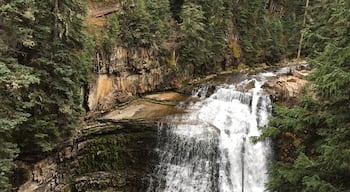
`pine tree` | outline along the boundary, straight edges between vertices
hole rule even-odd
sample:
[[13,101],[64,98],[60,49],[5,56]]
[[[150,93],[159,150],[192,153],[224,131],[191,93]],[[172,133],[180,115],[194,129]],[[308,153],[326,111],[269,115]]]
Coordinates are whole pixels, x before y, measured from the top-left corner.
[[162,43],[163,43],[167,40],[169,33],[171,15],[169,1],[165,0],[158,1],[152,0],[137,0],[134,2],[130,2],[126,3],[123,7],[123,12],[119,15],[120,27],[120,31],[121,41],[125,46],[130,47],[144,47],[148,48],[150,47],[158,49],[160,48]]
[[224,55],[227,47],[228,41],[227,43],[228,34],[230,34],[232,26],[232,10],[233,3],[230,1],[219,0],[217,1],[203,1],[201,4],[203,8],[205,19],[205,26],[206,32],[204,38],[206,42],[205,46],[208,51],[207,55],[207,59],[205,63],[205,72],[211,72],[215,71],[215,64],[221,63],[224,59]]
[[234,18],[239,32],[239,42],[243,50],[244,57],[246,64],[265,63],[272,64],[286,58],[294,57],[297,53],[298,41],[300,38],[300,32],[302,24],[303,8],[304,3],[300,0],[296,1],[280,1],[272,0],[266,1],[252,0],[250,1],[240,1],[235,4]]
[[[311,86],[307,89],[315,94],[312,98],[307,97],[297,106],[291,109],[277,108],[276,115],[272,119],[270,128],[266,129],[263,137],[270,136],[277,142],[277,161],[271,164],[269,171],[271,178],[267,188],[272,191],[350,191],[350,161],[350,117],[349,113],[350,109],[350,39],[348,35],[350,31],[350,11],[350,5],[348,1],[342,0],[332,1],[322,0],[311,5],[311,22],[308,26],[306,36],[308,47],[315,52],[309,56],[310,62],[315,68],[309,78]],[[282,151],[288,151],[285,155]],[[289,143],[285,138],[289,138]]]
[[188,1],[183,4],[181,8],[181,13],[179,18],[180,32],[181,40],[180,38],[179,58],[179,62],[184,69],[188,71],[192,71],[195,75],[216,71],[216,65],[223,62],[225,58],[224,55],[228,45],[227,39],[233,24],[232,21],[232,9],[233,5],[232,1],[218,0],[220,1],[212,1],[206,0],[204,1]]
[[[40,158],[39,153],[51,151],[63,137],[69,135],[72,130],[78,126],[79,117],[82,113],[80,88],[86,81],[91,57],[89,52],[92,46],[88,42],[87,37],[82,33],[84,8],[79,1],[71,0],[40,1],[28,0],[2,0],[0,4],[0,53],[0,148],[0,191],[6,191],[10,189],[9,178],[14,167],[13,161],[19,153],[20,158],[27,157],[31,160],[36,160]],[[25,156],[32,153],[34,156]]]
[[151,20],[152,22],[148,23],[150,24],[151,32],[155,38],[156,42],[156,43],[159,47],[163,42],[167,41],[170,31],[170,26],[171,18],[170,5],[168,0],[145,0],[145,4]]
[[150,26],[151,20],[151,16],[146,9],[145,0],[137,0],[134,2],[128,2],[123,8],[123,13],[119,17],[121,33],[121,42],[127,47],[150,47],[154,39],[151,32]]
[[205,46],[206,45],[205,34],[206,33],[205,26],[205,20],[204,11],[202,10],[202,6],[192,3],[185,3],[182,8],[181,14],[181,18],[182,22],[180,25],[181,33],[181,39],[180,56],[179,61],[182,65],[187,67],[187,70],[193,71],[193,73],[198,73],[200,74],[204,67],[207,60],[207,56],[208,50]]
[[[72,130],[78,126],[78,119],[82,112],[81,104],[82,100],[80,89],[86,80],[91,57],[88,52],[90,50],[86,43],[88,38],[82,33],[83,15],[85,11],[80,1],[68,0],[55,1],[35,2],[36,9],[38,10],[34,15],[36,20],[29,25],[33,32],[33,39],[35,46],[23,49],[22,51],[27,53],[19,59],[20,63],[33,68],[36,76],[41,80],[39,84],[30,86],[31,92],[27,94],[34,100],[34,106],[28,111],[32,116],[25,125],[21,126],[17,136],[22,151],[22,155],[41,152],[46,152],[52,150],[61,139],[69,135]],[[53,10],[53,13],[49,10]]]
[[170,11],[171,9],[173,19],[174,19],[179,23],[181,23],[181,20],[180,16],[182,7],[184,3],[184,0],[171,0],[169,1],[170,3]]
[[29,86],[39,82],[39,79],[33,75],[33,69],[29,67],[19,64],[17,58],[19,54],[25,54],[19,50],[18,47],[29,47],[33,45],[31,33],[31,29],[23,25],[23,22],[33,22],[33,13],[31,9],[32,1],[26,1],[25,3],[21,1],[0,1],[0,14],[1,18],[0,25],[0,109],[0,191],[9,191],[11,187],[9,182],[9,178],[15,166],[13,160],[17,157],[19,150],[13,136],[16,131],[18,131],[18,126],[24,123],[31,115],[26,110],[30,109],[33,105],[32,101],[26,94],[29,90]]
[[236,26],[239,30],[239,42],[243,49],[244,57],[246,61],[243,61],[250,64],[259,62],[263,61],[260,58],[264,51],[263,50],[264,46],[262,40],[265,40],[264,27],[264,21],[265,3],[260,1],[252,0],[254,1],[248,1],[238,2],[234,4],[235,9],[234,13],[234,17],[236,21]]

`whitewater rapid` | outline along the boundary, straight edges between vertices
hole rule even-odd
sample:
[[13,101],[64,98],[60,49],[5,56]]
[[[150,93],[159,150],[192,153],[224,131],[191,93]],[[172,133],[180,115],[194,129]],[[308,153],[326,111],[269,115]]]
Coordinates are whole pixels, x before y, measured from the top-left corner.
[[[251,137],[260,135],[259,127],[265,127],[268,123],[268,117],[271,112],[271,102],[268,95],[263,92],[264,74],[233,85],[224,85],[217,87],[215,92],[210,97],[205,97],[207,90],[205,86],[195,91],[192,97],[198,99],[186,105],[186,113],[172,116],[166,118],[166,123],[160,123],[158,127],[158,144],[157,151],[159,163],[149,176],[149,183],[148,192],[261,192],[265,190],[264,185],[268,180],[266,172],[266,162],[270,152],[269,141],[255,143],[251,143]],[[255,85],[249,90],[239,89],[249,84]]]

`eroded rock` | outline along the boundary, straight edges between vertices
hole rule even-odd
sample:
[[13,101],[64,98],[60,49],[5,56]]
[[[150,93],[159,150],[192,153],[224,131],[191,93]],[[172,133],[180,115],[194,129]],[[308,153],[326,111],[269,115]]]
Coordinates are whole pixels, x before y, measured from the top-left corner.
[[279,75],[275,77],[269,78],[269,80],[264,83],[263,87],[266,92],[270,94],[275,102],[282,102],[288,104],[286,105],[291,104],[296,101],[300,99],[302,89],[307,82],[308,81],[303,78],[310,72],[308,71],[296,71],[291,74],[285,74]]
[[[95,78],[90,84],[89,89],[88,104],[89,110],[93,111],[110,109],[116,105],[116,104],[125,102],[138,95],[158,90],[170,89],[176,87],[176,81],[175,76],[163,62],[161,65],[156,51],[150,48],[149,49],[143,48],[132,48],[116,47],[111,55],[106,60],[105,56],[97,54],[94,66]],[[181,80],[186,80],[187,77]]]
[[72,144],[36,163],[17,162],[18,169],[27,176],[24,183],[18,183],[22,185],[16,190],[20,192],[49,192],[90,191],[117,191],[124,192],[143,191],[145,185],[142,181],[153,161],[154,148],[156,143],[157,131],[156,123],[147,123],[136,121],[130,121],[122,123],[116,124],[110,122],[104,123],[98,123],[88,126],[82,130],[80,135]]

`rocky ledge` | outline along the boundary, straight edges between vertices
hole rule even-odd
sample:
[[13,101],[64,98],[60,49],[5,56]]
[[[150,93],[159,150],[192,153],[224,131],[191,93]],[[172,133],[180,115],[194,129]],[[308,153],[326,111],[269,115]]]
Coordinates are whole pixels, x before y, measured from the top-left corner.
[[88,120],[82,129],[77,132],[72,140],[64,147],[40,161],[35,163],[17,162],[17,176],[16,185],[20,187],[16,189],[21,192],[72,191],[109,191],[132,192],[144,191],[148,184],[143,181],[156,161],[154,153],[154,149],[157,141],[157,119],[163,116],[183,112],[175,107],[178,102],[185,100],[188,97],[174,92],[167,92],[165,93],[152,94],[131,101],[122,106],[117,107],[105,114],[100,114],[100,117],[94,120]]
[[[157,161],[154,150],[157,140],[157,124],[161,117],[184,112],[175,106],[182,101],[187,101],[193,89],[199,88],[204,85],[209,89],[206,96],[210,95],[214,91],[216,86],[225,83],[229,84],[249,78],[256,72],[249,72],[252,74],[240,73],[229,73],[213,75],[206,78],[191,82],[179,90],[182,94],[171,92],[152,94],[131,100],[108,111],[85,121],[86,125],[75,134],[74,138],[63,147],[39,162],[34,163],[18,162],[17,177],[16,183],[18,191],[33,191],[37,192],[52,191],[109,191],[132,192],[145,191],[147,184],[144,180]],[[299,99],[302,88],[307,81],[303,78],[310,72],[305,66],[299,67],[294,66],[272,71],[274,75],[267,78],[263,87],[271,96],[275,102],[281,102],[289,104]],[[254,83],[248,83],[241,89],[247,91],[253,87]]]
[[285,67],[275,72],[276,76],[270,78],[264,83],[263,87],[265,91],[271,95],[274,102],[278,102],[282,103],[287,106],[290,106],[294,104],[299,100],[304,86],[308,82],[305,78],[310,72],[309,66],[305,63],[301,65],[297,65],[289,67]]
[[293,63],[288,64],[284,67],[280,67],[278,68],[274,67],[270,68],[269,67],[249,70],[242,72],[225,72],[212,75],[206,77],[201,79],[195,79],[178,90],[185,95],[190,95],[193,90],[206,86],[208,90],[206,97],[210,95],[215,91],[215,87],[224,84],[233,84],[241,82],[245,80],[247,81],[247,83],[241,84],[238,88],[239,90],[244,92],[248,91],[254,87],[254,78],[259,77],[259,74],[268,74],[262,78],[265,78],[265,82],[262,87],[267,93],[271,95],[273,102],[279,102],[289,106],[299,100],[304,86],[307,82],[306,77],[310,72],[310,68],[306,62],[302,62],[297,64]]

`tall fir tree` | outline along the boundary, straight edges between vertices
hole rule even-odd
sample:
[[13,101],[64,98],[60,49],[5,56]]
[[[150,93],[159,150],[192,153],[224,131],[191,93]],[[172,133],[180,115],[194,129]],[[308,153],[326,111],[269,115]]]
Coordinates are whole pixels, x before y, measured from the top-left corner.
[[152,35],[150,25],[151,21],[151,16],[147,10],[146,3],[145,5],[145,0],[137,0],[135,1],[131,1],[127,3],[123,6],[123,13],[119,16],[121,35],[121,41],[125,47],[150,47],[154,39]]
[[36,76],[41,80],[39,84],[31,85],[28,95],[35,101],[33,107],[27,112],[33,115],[20,129],[17,136],[23,154],[27,154],[42,152],[46,152],[52,150],[61,139],[69,135],[72,130],[78,126],[79,117],[82,112],[82,96],[80,90],[86,80],[90,62],[90,58],[91,46],[89,46],[87,37],[83,33],[83,20],[85,11],[83,6],[80,1],[74,0],[53,0],[55,1],[35,2],[37,11],[34,13],[35,21],[29,25],[33,32],[32,34],[35,45],[31,47],[25,48],[21,51],[27,53],[19,58],[19,62],[23,65],[29,66],[33,68]]
[[181,18],[182,22],[180,23],[181,43],[179,52],[180,56],[179,61],[186,69],[185,70],[193,71],[193,73],[200,73],[204,69],[207,56],[208,50],[205,46],[207,41],[204,39],[206,31],[205,28],[205,19],[204,12],[201,5],[196,4],[192,3],[185,3],[182,8],[181,14]]
[[350,5],[348,1],[342,0],[331,1],[327,0],[321,0],[312,3],[309,16],[310,22],[306,32],[306,41],[309,51],[314,50],[310,57],[310,62],[314,68],[309,78],[310,82],[309,91],[315,94],[307,97],[297,106],[291,109],[278,107],[276,111],[276,116],[272,118],[271,126],[264,131],[265,136],[270,136],[278,142],[277,149],[277,161],[272,163],[269,169],[271,179],[267,186],[270,191],[303,191],[307,192],[318,191],[350,191],[350,161],[350,117],[349,113],[350,109],[350,39],[348,35],[350,31]]
[[1,18],[0,25],[0,109],[0,191],[9,191],[11,187],[9,179],[15,166],[13,161],[17,156],[19,151],[14,134],[18,129],[19,126],[28,120],[32,115],[26,111],[33,106],[33,102],[26,94],[29,90],[29,85],[39,83],[39,79],[35,76],[32,68],[22,65],[18,61],[18,56],[26,53],[20,51],[20,47],[29,47],[33,46],[32,34],[32,30],[23,23],[30,23],[34,21],[32,6],[34,1],[16,1],[0,1],[0,14]]
[[0,26],[0,109],[0,191],[6,191],[10,190],[9,178],[14,167],[14,160],[19,154],[21,158],[30,157],[26,160],[38,160],[40,152],[50,152],[63,137],[69,135],[73,129],[77,127],[82,110],[80,89],[86,81],[91,58],[90,53],[92,47],[87,38],[82,32],[83,28],[84,8],[80,1],[74,0],[49,1],[19,0],[1,0],[0,5],[0,13],[1,17]]
[[33,46],[32,34],[32,30],[23,23],[30,23],[34,21],[32,6],[35,1],[0,1],[0,14],[1,18],[0,25],[0,109],[0,191],[9,191],[11,187],[9,179],[15,166],[13,161],[17,156],[19,151],[14,134],[17,131],[19,126],[28,120],[32,115],[26,111],[33,106],[33,102],[26,94],[29,90],[29,85],[39,83],[39,79],[35,76],[32,68],[22,65],[18,61],[18,56],[26,53],[20,51],[21,47],[29,47]]
[[244,62],[251,65],[258,63],[264,63],[273,64],[278,62],[283,59],[293,57],[297,54],[298,41],[302,24],[303,8],[304,4],[302,0],[292,1],[283,1],[271,0],[263,1],[254,0],[250,1],[240,1],[235,3],[234,19],[239,33],[239,42],[243,50],[244,58]]

